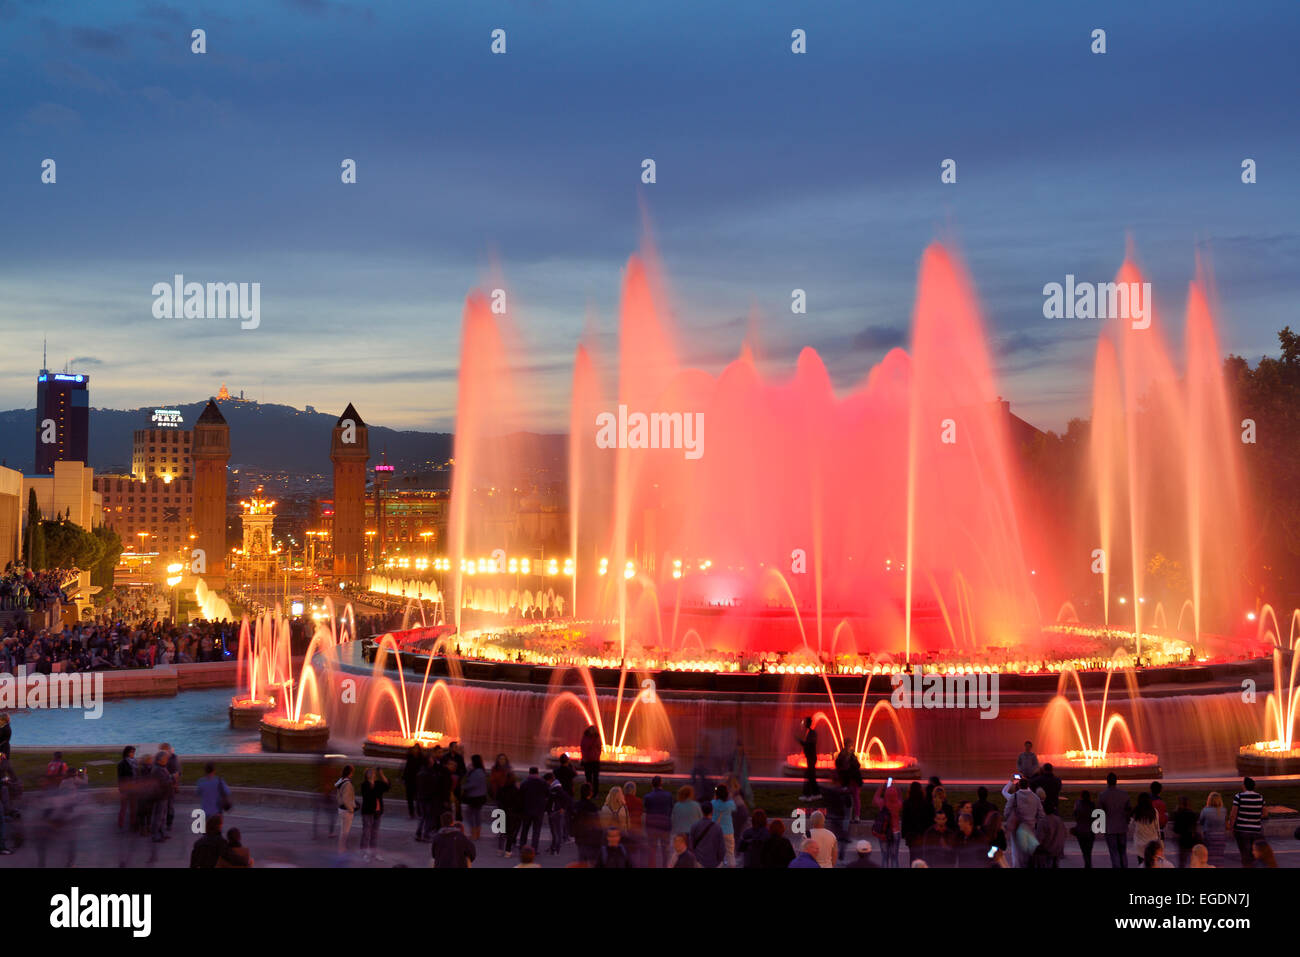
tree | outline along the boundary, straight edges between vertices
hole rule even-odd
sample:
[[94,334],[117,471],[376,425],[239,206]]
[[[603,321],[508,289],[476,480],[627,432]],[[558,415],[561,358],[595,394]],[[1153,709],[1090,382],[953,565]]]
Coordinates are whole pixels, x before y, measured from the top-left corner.
[[1251,580],[1260,595],[1273,599],[1293,593],[1300,578],[1300,479],[1300,336],[1287,326],[1278,333],[1281,357],[1263,356],[1253,369],[1242,357],[1230,356],[1224,361],[1224,373],[1242,416],[1255,424],[1255,444],[1246,445],[1246,477],[1255,511],[1251,523],[1256,532],[1252,543]]
[[43,522],[47,568],[66,568],[74,566],[83,570],[91,570],[104,555],[105,543],[75,523],[63,519]]
[[34,570],[40,570],[46,567],[46,551],[41,512],[35,488],[30,488],[27,512],[27,523],[24,535],[23,560],[27,567]]
[[102,550],[101,557],[91,570],[91,586],[99,586],[106,591],[112,588],[114,580],[114,573],[123,549],[123,544],[118,533],[107,526],[101,524],[93,529],[92,535],[101,543]]

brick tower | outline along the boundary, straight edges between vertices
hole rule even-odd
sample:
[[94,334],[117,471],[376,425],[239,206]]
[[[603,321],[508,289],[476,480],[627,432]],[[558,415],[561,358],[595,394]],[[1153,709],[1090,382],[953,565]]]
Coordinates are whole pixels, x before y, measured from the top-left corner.
[[227,466],[230,456],[229,426],[214,400],[210,400],[194,425],[191,452],[194,468],[193,495],[193,523],[196,536],[195,547],[202,549],[203,571],[196,571],[197,577],[202,578],[210,589],[219,590],[225,586],[227,478]]
[[365,506],[366,469],[369,455],[367,427],[350,402],[332,430],[331,459],[333,463],[333,491],[334,511],[332,531],[334,574],[338,577],[358,577],[366,571]]

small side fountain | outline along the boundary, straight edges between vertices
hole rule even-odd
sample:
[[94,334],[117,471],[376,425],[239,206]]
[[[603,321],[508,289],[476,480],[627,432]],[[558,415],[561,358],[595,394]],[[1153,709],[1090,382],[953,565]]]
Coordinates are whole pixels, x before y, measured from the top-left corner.
[[[863,689],[858,710],[858,721],[852,748],[864,772],[884,773],[894,777],[907,778],[920,777],[920,765],[916,758],[907,753],[910,749],[907,737],[897,713],[888,699],[881,699],[867,711],[867,699],[871,681],[869,677]],[[831,716],[820,710],[813,714],[813,729],[824,725],[830,733],[833,749],[830,753],[821,752],[817,755],[816,768],[818,777],[833,777],[836,771],[835,759],[847,741],[828,679],[823,675],[831,708]],[[881,714],[889,719],[894,729],[898,751],[890,752],[881,737],[872,734],[873,723]],[[802,752],[788,754],[783,769],[784,776],[802,776],[807,768],[807,759]]]
[[[624,715],[622,709],[627,671],[625,663],[620,675],[613,722],[610,733],[606,732],[590,670],[583,665],[576,668],[587,691],[588,704],[570,690],[559,690],[557,684],[564,676],[558,671],[552,683],[552,698],[545,711],[540,736],[542,740],[551,740],[556,719],[561,709],[567,706],[574,708],[581,714],[585,727],[595,726],[601,741],[600,770],[605,771],[635,770],[645,773],[671,773],[674,766],[669,750],[649,746],[628,744],[627,739],[632,717],[639,705],[644,704],[651,720],[656,720],[656,730],[671,738],[666,715],[656,693],[653,681],[645,679]],[[582,761],[579,743],[565,743],[549,749],[547,763],[551,767],[558,766],[561,755],[566,754],[574,763]]]
[[[399,722],[396,729],[369,730],[363,745],[363,753],[370,756],[405,757],[411,747],[430,748],[442,746],[459,739],[459,721],[451,685],[443,679],[429,680],[433,663],[439,652],[446,654],[450,636],[438,637],[427,653],[427,661],[414,718],[409,707],[400,651],[393,635],[383,635],[378,644],[366,715],[366,728],[374,729],[376,712],[385,704],[391,704]],[[429,727],[434,705],[439,699],[443,702],[443,724],[435,730]],[[395,681],[385,673],[386,657],[390,651],[396,663],[398,676]],[[447,655],[448,666],[456,676],[455,657]]]
[[284,659],[276,651],[281,644],[289,641],[288,622],[282,619],[277,606],[275,615],[269,612],[261,616],[251,630],[247,614],[242,618],[238,647],[237,687],[242,688],[242,694],[233,695],[228,709],[229,722],[232,729],[249,730],[258,728],[263,718],[276,708],[276,694],[288,676],[277,671],[276,663]]
[[[283,686],[281,699],[275,710],[264,715],[259,724],[262,750],[272,752],[321,752],[327,750],[330,734],[329,724],[325,716],[325,699],[331,693],[332,677],[330,672],[331,652],[336,645],[334,627],[319,622],[314,635],[306,650],[297,682],[293,678],[289,642],[286,635],[275,649],[274,666],[288,675]],[[319,671],[316,662],[319,654],[321,665]]]
[[[1113,772],[1118,778],[1157,778],[1163,776],[1157,754],[1139,751],[1124,716],[1114,713],[1107,715],[1109,689],[1114,670],[1107,671],[1095,733],[1089,718],[1086,700],[1078,673],[1069,668],[1061,673],[1056,696],[1049,703],[1040,722],[1039,736],[1045,743],[1040,759],[1043,764],[1051,763],[1057,776],[1069,780],[1088,780],[1102,778]],[[1078,695],[1078,714],[1065,692],[1072,678]],[[1136,680],[1129,668],[1125,673],[1132,701],[1136,701]],[[1069,739],[1068,731],[1072,727],[1076,748],[1063,747]],[[1112,747],[1116,734],[1122,739],[1123,750]]]
[[1238,772],[1244,775],[1300,775],[1300,749],[1295,742],[1295,726],[1300,690],[1295,681],[1300,658],[1293,647],[1290,651],[1291,663],[1284,682],[1283,651],[1279,646],[1273,653],[1274,690],[1265,698],[1264,739],[1241,747],[1238,752],[1236,763]]

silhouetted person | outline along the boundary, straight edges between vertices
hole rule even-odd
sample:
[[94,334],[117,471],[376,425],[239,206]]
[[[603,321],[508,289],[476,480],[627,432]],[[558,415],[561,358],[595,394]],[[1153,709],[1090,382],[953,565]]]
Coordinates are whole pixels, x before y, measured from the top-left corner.
[[813,717],[805,717],[802,721],[797,739],[805,760],[804,785],[800,800],[815,800],[820,794],[820,788],[817,782],[817,761],[818,753],[817,732],[813,725]]

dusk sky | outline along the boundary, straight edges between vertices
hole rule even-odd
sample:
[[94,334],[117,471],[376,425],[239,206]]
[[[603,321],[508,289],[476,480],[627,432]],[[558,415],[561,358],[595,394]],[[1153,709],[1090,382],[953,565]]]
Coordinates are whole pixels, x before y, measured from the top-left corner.
[[[1071,274],[1095,282],[1113,278],[1130,236],[1178,348],[1183,304],[1199,250],[1215,272],[1223,349],[1252,359],[1277,350],[1276,330],[1300,323],[1300,122],[1300,6],[1294,3],[1094,2],[1076,14],[1049,3],[930,3],[750,3],[742,20],[730,5],[694,2],[261,2],[245,4],[0,0],[0,409],[31,408],[46,334],[50,367],[90,373],[92,405],[119,409],[193,401],[227,387],[262,400],[339,412],[350,401],[376,425],[451,429],[462,305],[467,292],[500,266],[536,377],[536,427],[563,431],[573,350],[587,324],[612,337],[623,265],[641,241],[645,208],[666,273],[685,358],[714,373],[736,353],[754,312],[767,371],[778,376],[805,344],[821,351],[840,389],[856,383],[892,346],[906,345],[919,259],[930,240],[950,239],[965,259],[979,293],[1003,394],[1033,424],[1056,429],[1088,410],[1092,354],[1100,322],[1043,319],[1043,286]],[[237,321],[155,319],[151,286],[180,272],[194,281],[260,281],[261,327],[240,331]],[[791,316],[790,291],[808,290],[809,315]],[[957,160],[958,183],[940,184],[940,162]],[[207,54],[190,53],[192,29],[207,30]],[[1107,30],[1107,54],[1090,53],[1092,29]],[[339,182],[344,158],[358,161],[358,183]],[[792,29],[807,30],[808,53],[791,54]],[[492,29],[506,30],[507,54],[490,54]],[[41,161],[57,160],[57,184],[41,184]],[[1258,183],[1241,183],[1242,159],[1258,162]],[[639,182],[644,157],[656,159],[657,183]]]

